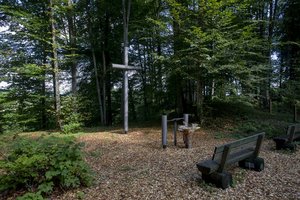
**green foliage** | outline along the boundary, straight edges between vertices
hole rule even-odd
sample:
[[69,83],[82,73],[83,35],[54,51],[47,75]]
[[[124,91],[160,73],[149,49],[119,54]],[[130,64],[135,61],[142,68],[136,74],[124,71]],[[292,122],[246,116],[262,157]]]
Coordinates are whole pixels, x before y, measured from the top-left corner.
[[14,190],[25,189],[29,191],[35,190],[39,193],[31,193],[24,196],[21,198],[28,199],[33,198],[34,195],[47,195],[51,193],[55,187],[59,187],[67,189],[70,188],[76,188],[80,186],[89,186],[92,182],[91,170],[85,162],[84,162],[81,150],[83,144],[75,142],[73,138],[41,137],[35,140],[31,139],[20,138],[13,143],[11,153],[0,162],[1,175],[0,182],[0,192],[7,190]]
[[62,131],[64,134],[68,134],[75,133],[81,130],[82,124],[80,123],[72,122],[74,123],[69,123],[63,126]]
[[82,200],[84,199],[85,195],[85,193],[81,191],[79,191],[76,193],[77,199]]
[[227,116],[234,117],[243,117],[248,115],[254,112],[255,111],[252,102],[250,102],[251,98],[241,97],[229,97],[224,99],[216,98],[215,98],[210,102],[207,105],[208,108],[206,110],[211,113],[206,113],[207,116],[211,115],[214,117],[229,117]]
[[82,122],[81,124],[82,119],[81,115],[74,109],[78,109],[78,107],[79,107],[77,98],[76,98],[72,96],[67,96],[62,99],[62,111],[64,126],[63,124],[62,132],[65,134],[69,134],[79,132],[82,126]]
[[16,197],[18,198],[15,200],[44,200],[43,196],[39,193],[41,192],[33,193],[29,192],[20,197]]

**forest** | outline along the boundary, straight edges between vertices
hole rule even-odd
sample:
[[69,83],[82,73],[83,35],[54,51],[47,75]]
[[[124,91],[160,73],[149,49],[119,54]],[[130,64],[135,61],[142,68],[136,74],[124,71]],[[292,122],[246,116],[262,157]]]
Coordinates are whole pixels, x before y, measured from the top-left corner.
[[[0,199],[16,199],[20,200],[41,199],[211,199],[299,199],[299,152],[275,149],[272,138],[284,133],[291,123],[298,123],[300,100],[300,0],[0,0]],[[204,182],[205,175],[200,176],[195,164],[212,155],[213,147],[257,133],[261,132],[255,148],[256,157],[260,153],[260,173],[238,169],[230,169],[225,175],[231,179],[229,189],[222,190]],[[161,147],[162,123],[162,114],[170,119],[189,115],[189,122],[196,123],[197,131],[189,136],[191,148],[185,149],[180,137],[177,146],[172,144],[172,127],[176,132],[177,128],[171,124],[164,137],[169,140],[165,150]],[[294,134],[298,125],[293,125]],[[226,163],[222,156],[223,169]],[[297,142],[291,146],[296,150]],[[230,148],[226,145],[227,154]]]
[[[129,0],[125,1],[87,0],[38,0],[32,1],[1,0],[0,14],[1,38],[1,61],[0,128],[1,132],[15,130],[26,131],[69,128],[119,124],[122,122],[123,98],[122,90],[124,70],[112,68],[112,63],[124,63],[124,40],[128,50],[128,63],[140,69],[126,71],[129,77],[128,83],[129,121],[140,122],[159,120],[162,113],[180,115],[184,113],[192,113],[198,123],[204,122],[207,117],[211,117],[220,112],[229,103],[239,103],[271,113],[290,113],[296,115],[299,96],[300,24],[300,3],[296,0],[228,0],[224,1],[212,0]],[[126,42],[124,35],[125,23],[128,29]]]

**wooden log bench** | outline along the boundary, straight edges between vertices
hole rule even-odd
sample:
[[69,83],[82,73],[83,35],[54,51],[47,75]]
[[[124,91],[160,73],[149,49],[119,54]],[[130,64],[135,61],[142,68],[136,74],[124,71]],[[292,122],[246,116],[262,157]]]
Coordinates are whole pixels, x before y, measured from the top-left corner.
[[202,178],[205,182],[214,183],[218,187],[225,189],[232,184],[232,175],[224,170],[226,167],[235,163],[238,163],[240,167],[248,169],[253,169],[256,171],[262,171],[264,168],[264,159],[258,157],[262,143],[265,134],[264,132],[232,142],[222,145],[215,147],[214,153],[212,159],[205,160],[197,164],[197,167],[202,174]]
[[294,142],[300,140],[300,124],[292,124],[287,127],[287,130],[285,135],[278,136],[273,138],[273,140],[276,144],[276,148],[277,150],[284,149],[296,150],[297,146],[298,145]]

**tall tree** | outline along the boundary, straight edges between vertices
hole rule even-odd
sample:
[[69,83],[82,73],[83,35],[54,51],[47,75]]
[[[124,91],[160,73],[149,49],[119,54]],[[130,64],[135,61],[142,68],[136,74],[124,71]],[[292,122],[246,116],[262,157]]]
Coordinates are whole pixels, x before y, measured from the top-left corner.
[[55,105],[55,109],[56,123],[58,128],[61,129],[62,129],[61,115],[61,102],[60,97],[59,78],[59,66],[58,62],[57,45],[56,39],[57,35],[57,32],[55,24],[55,16],[53,0],[49,0],[50,18],[51,29],[52,43],[52,53],[53,81],[54,91]]

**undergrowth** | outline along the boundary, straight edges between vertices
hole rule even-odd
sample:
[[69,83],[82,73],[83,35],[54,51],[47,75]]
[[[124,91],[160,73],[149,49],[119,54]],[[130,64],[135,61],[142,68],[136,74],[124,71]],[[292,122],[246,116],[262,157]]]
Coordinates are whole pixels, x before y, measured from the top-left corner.
[[81,186],[89,186],[93,182],[91,171],[88,165],[84,162],[81,150],[84,144],[75,142],[74,138],[40,137],[37,139],[23,138],[23,137],[15,140],[11,146],[11,151],[0,160],[0,193],[4,192],[12,192],[21,191],[22,196],[17,199],[42,199],[46,196],[51,194],[55,188],[67,189],[80,187]]

